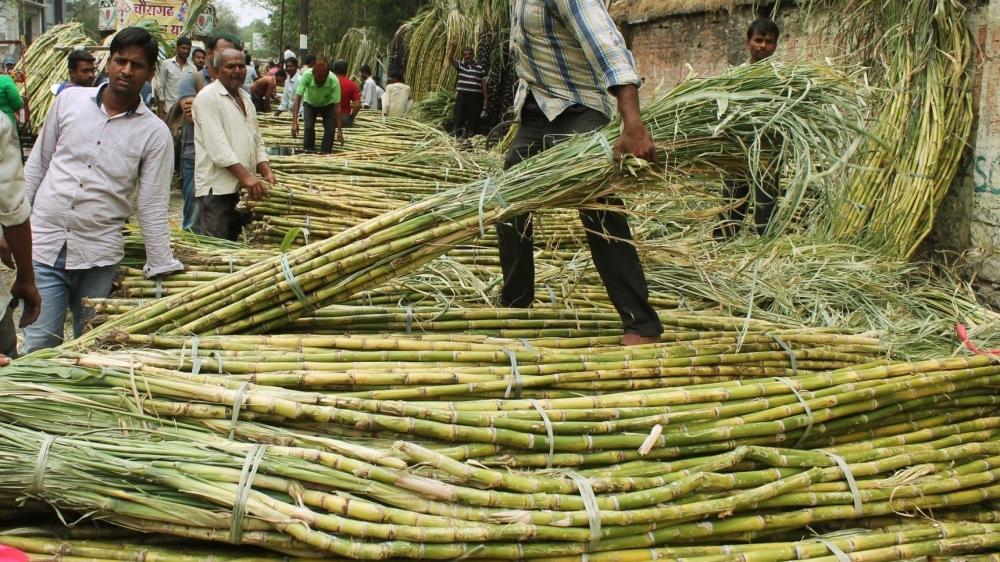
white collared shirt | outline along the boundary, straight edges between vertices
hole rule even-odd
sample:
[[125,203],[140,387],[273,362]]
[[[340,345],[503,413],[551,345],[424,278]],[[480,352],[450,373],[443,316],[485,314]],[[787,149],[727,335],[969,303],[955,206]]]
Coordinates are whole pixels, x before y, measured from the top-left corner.
[[192,109],[194,124],[195,152],[195,186],[196,196],[231,194],[237,192],[239,181],[226,167],[239,163],[254,174],[258,164],[269,160],[259,131],[255,109],[248,93],[242,89],[238,90],[246,112],[241,111],[239,106],[220,81],[216,80],[202,89],[196,97]]
[[106,88],[105,84],[95,88],[76,87],[64,90],[54,101],[25,167],[27,201],[32,205],[31,222],[34,260],[52,267],[65,245],[66,251],[65,268],[71,271],[118,264],[124,256],[123,224],[134,212],[137,216],[146,249],[145,275],[150,277],[183,269],[183,265],[174,258],[170,246],[168,210],[173,160],[173,143],[168,127],[140,101],[136,110],[109,117],[100,101]]
[[188,60],[185,65],[181,65],[176,61],[176,57],[163,62],[156,79],[157,87],[155,92],[157,99],[164,101],[165,111],[169,112],[172,107],[178,100],[178,87],[181,80],[196,71],[194,64]]

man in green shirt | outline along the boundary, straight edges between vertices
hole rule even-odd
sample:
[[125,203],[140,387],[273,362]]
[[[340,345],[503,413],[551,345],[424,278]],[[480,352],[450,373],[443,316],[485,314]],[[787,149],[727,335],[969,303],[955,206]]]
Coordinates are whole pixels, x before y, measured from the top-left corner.
[[335,76],[331,77],[330,69],[326,61],[317,61],[311,69],[305,71],[297,86],[295,100],[292,112],[292,137],[296,138],[299,130],[298,119],[300,105],[303,109],[305,128],[303,143],[304,149],[308,152],[315,152],[315,130],[317,115],[323,119],[324,134],[320,150],[320,154],[328,154],[332,152],[334,133],[338,142],[343,145],[343,139],[339,109],[341,96],[339,81]]
[[22,99],[12,78],[8,75],[0,74],[0,110],[9,117],[14,125],[13,129],[16,133],[17,124],[14,113],[22,108],[24,104]]

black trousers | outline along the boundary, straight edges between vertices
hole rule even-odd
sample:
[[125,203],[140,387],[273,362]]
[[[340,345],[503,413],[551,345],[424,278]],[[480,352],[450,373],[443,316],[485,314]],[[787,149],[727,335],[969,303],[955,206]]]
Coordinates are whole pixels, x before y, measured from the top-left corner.
[[320,107],[315,107],[303,102],[304,126],[303,147],[306,152],[315,152],[316,144],[316,125],[317,117],[321,118],[323,123],[323,136],[320,150],[320,154],[328,154],[332,152],[333,143],[336,127],[336,113],[339,109],[339,102]]
[[208,195],[197,198],[201,211],[200,220],[201,234],[218,238],[234,241],[238,240],[243,224],[243,218],[236,208],[239,198],[237,193],[218,195]]
[[[630,229],[624,213],[611,210],[581,210],[580,214],[593,260],[611,301],[621,318],[625,332],[654,337],[663,332],[663,327],[649,301],[649,294],[641,262],[632,240]],[[530,97],[522,110],[518,132],[505,159],[506,169],[574,134],[596,130],[608,122],[608,118],[596,110],[574,106],[550,122]],[[534,276],[532,216],[524,213],[496,226],[504,282],[499,302],[504,306],[523,308],[531,307],[534,300]],[[621,206],[620,199],[601,200],[605,204]]]
[[453,129],[455,136],[462,138],[471,137],[479,132],[480,122],[480,118],[483,107],[483,102],[482,93],[462,92],[458,92],[454,112],[454,121]]
[[716,238],[725,239],[734,237],[742,227],[748,212],[751,202],[751,191],[753,191],[753,226],[758,235],[763,236],[766,232],[775,207],[779,190],[779,178],[776,166],[774,170],[766,170],[761,182],[757,184],[750,179],[742,180],[725,180],[723,188],[724,196],[732,206],[721,214],[720,223],[715,230]]

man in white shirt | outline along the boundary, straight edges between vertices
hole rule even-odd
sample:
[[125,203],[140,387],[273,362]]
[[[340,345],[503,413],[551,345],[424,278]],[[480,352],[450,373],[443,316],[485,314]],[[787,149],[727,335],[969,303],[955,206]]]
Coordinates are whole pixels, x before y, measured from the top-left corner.
[[182,79],[195,71],[195,64],[189,61],[189,57],[192,47],[192,43],[189,37],[180,37],[176,43],[176,54],[174,58],[163,62],[157,81],[156,95],[159,115],[164,118],[178,101],[178,86]]
[[389,117],[401,117],[406,115],[412,107],[411,91],[409,86],[402,82],[402,77],[396,73],[390,73],[389,80],[384,93],[381,97],[382,109],[382,115]]
[[285,58],[284,64],[284,68],[286,72],[286,78],[280,103],[275,113],[275,117],[285,111],[289,111],[293,108],[297,87],[302,75],[298,67],[298,60],[294,56]]
[[364,64],[359,71],[363,81],[362,92],[362,109],[378,109],[378,103],[381,96],[384,92],[376,83],[372,76],[372,71],[370,65]]
[[21,162],[21,150],[13,124],[10,119],[0,118],[0,177],[8,179],[0,183],[0,223],[4,235],[0,242],[0,259],[7,266],[16,270],[16,277],[12,286],[7,286],[6,277],[0,280],[0,367],[17,355],[17,339],[13,321],[13,312],[19,300],[25,301],[20,323],[22,328],[31,324],[38,315],[40,306],[40,296],[35,284],[34,272],[31,256],[30,206],[25,197],[25,184]]
[[201,230],[202,234],[236,241],[242,228],[242,222],[236,208],[239,198],[238,187],[243,186],[251,199],[260,200],[265,194],[265,186],[254,170],[272,185],[275,181],[258,127],[256,112],[249,95],[242,87],[246,74],[245,58],[240,51],[230,48],[216,52],[214,63],[218,73],[217,80],[202,89],[195,99],[192,110],[194,120],[195,156],[195,188],[201,209]]
[[124,250],[122,226],[135,209],[146,250],[145,276],[152,277],[183,270],[183,265],[174,258],[170,246],[168,211],[172,165],[172,140],[168,127],[143,104],[140,95],[143,85],[152,77],[158,57],[157,41],[143,28],[133,27],[122,29],[111,42],[107,82],[96,88],[69,88],[55,99],[25,167],[26,198],[33,207],[31,217],[34,268],[42,305],[38,321],[25,329],[25,352],[62,344],[67,307],[72,311],[74,337],[80,336],[93,311],[83,309],[83,299],[108,297]]

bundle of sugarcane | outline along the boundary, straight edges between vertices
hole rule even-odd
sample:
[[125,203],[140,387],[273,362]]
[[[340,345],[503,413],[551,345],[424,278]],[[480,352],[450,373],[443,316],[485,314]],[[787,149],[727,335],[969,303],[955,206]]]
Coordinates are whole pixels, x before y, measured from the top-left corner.
[[432,91],[420,101],[414,105],[409,116],[417,120],[446,131],[450,131],[454,115],[454,110],[457,94],[452,88]]
[[[486,227],[496,221],[537,208],[577,206],[607,194],[656,186],[660,165],[667,173],[712,174],[725,164],[742,159],[754,167],[760,158],[782,154],[786,161],[797,163],[782,210],[789,215],[805,190],[813,185],[815,167],[824,162],[833,167],[850,145],[856,123],[844,119],[857,109],[853,92],[843,77],[828,69],[806,64],[737,67],[718,77],[687,82],[646,106],[645,117],[654,138],[670,159],[650,165],[626,159],[624,173],[610,163],[621,124],[616,121],[598,132],[574,137],[504,172],[414,203],[358,225],[335,236],[286,253],[206,285],[135,310],[101,327],[77,342],[85,346],[105,330],[124,330],[134,334],[162,331],[177,333],[261,333],[280,327],[310,311],[347,298],[421,266],[459,244],[485,233]],[[768,146],[765,139],[777,134],[787,140],[780,146]]]
[[50,88],[54,84],[58,84],[68,79],[67,67],[70,51],[55,49],[66,46],[79,47],[97,45],[87,34],[82,23],[73,22],[56,25],[35,39],[15,68],[15,72],[24,72],[25,82],[18,83],[21,95],[30,109],[30,126],[35,131],[39,131],[55,98]]
[[464,46],[474,46],[479,22],[476,0],[436,0],[426,5],[418,14],[403,24],[398,32],[406,35],[409,39],[405,81],[410,86],[412,99],[419,101],[427,94],[433,91],[453,88],[457,75],[449,57],[459,55],[451,51]]
[[359,69],[364,65],[368,65],[375,69],[383,58],[385,54],[382,47],[387,42],[379,36],[379,32],[371,27],[349,28],[344,34],[336,50],[336,58],[345,61],[348,66],[347,75],[352,78],[359,78]]
[[[91,360],[112,365],[125,361],[163,369],[185,369],[194,372],[228,374],[235,385],[245,382],[338,391],[337,396],[358,396],[375,399],[479,398],[494,394],[498,397],[514,392],[530,398],[562,398],[578,392],[611,392],[735,381],[742,377],[763,377],[814,373],[876,361],[881,354],[877,339],[824,329],[796,329],[733,318],[674,311],[660,313],[669,331],[662,346],[640,350],[614,349],[616,334],[602,335],[592,327],[614,319],[609,315],[544,310],[526,311],[464,311],[438,333],[402,334],[404,328],[419,328],[417,312],[412,309],[401,315],[369,315],[369,323],[385,325],[388,316],[405,325],[398,335],[306,335],[207,337],[195,339],[171,336],[114,334],[102,343],[125,352],[110,352]],[[474,319],[492,322],[493,327],[541,326],[530,341],[510,338],[523,336],[514,332],[506,338],[453,333],[456,328],[471,326]],[[597,335],[578,336],[558,326],[579,325],[582,332],[588,324]]]
[[[523,558],[639,556],[638,549],[724,544],[756,537],[781,537],[809,526],[850,524],[901,513],[940,508],[990,517],[990,501],[1000,495],[1000,424],[993,388],[1000,380],[1000,368],[988,357],[952,358],[916,363],[865,363],[837,371],[745,383],[733,382],[624,393],[604,393],[536,401],[515,398],[433,402],[434,395],[384,400],[292,390],[153,367],[154,353],[119,360],[99,355],[65,356],[52,361],[21,359],[0,380],[0,492],[40,498],[59,508],[83,512],[131,528],[234,543],[247,543],[298,554],[322,552],[354,558]],[[980,527],[969,548],[978,548],[993,527]],[[885,543],[861,541],[848,549],[880,548]],[[239,338],[206,338],[202,344],[216,345]],[[800,450],[772,448],[781,443],[798,443]],[[484,391],[497,383],[466,383]],[[574,471],[542,469],[547,466],[578,468]],[[748,557],[764,552],[747,546]]]
[[[345,143],[343,147],[335,143],[334,153],[345,159],[358,160],[382,160],[391,158],[400,154],[416,151],[444,151],[451,155],[457,156],[458,152],[451,144],[447,136],[441,131],[430,126],[411,119],[401,118],[385,120],[379,112],[366,110],[359,113],[353,126],[344,131]],[[301,139],[291,137],[291,118],[288,113],[278,116],[263,114],[259,116],[261,134],[267,146],[297,148],[301,148]]]
[[[884,74],[876,83],[883,86],[880,100],[873,104],[872,129],[881,142],[870,142],[858,155],[855,168],[843,189],[835,192],[822,226],[829,236],[867,246],[891,256],[910,257],[931,230],[938,205],[950,187],[969,138],[973,116],[970,73],[972,54],[970,33],[964,21],[965,7],[955,0],[896,0],[854,2],[847,14],[836,8],[834,19],[841,26],[839,36],[848,49],[877,69],[884,69]],[[859,38],[873,27],[883,36]]]

